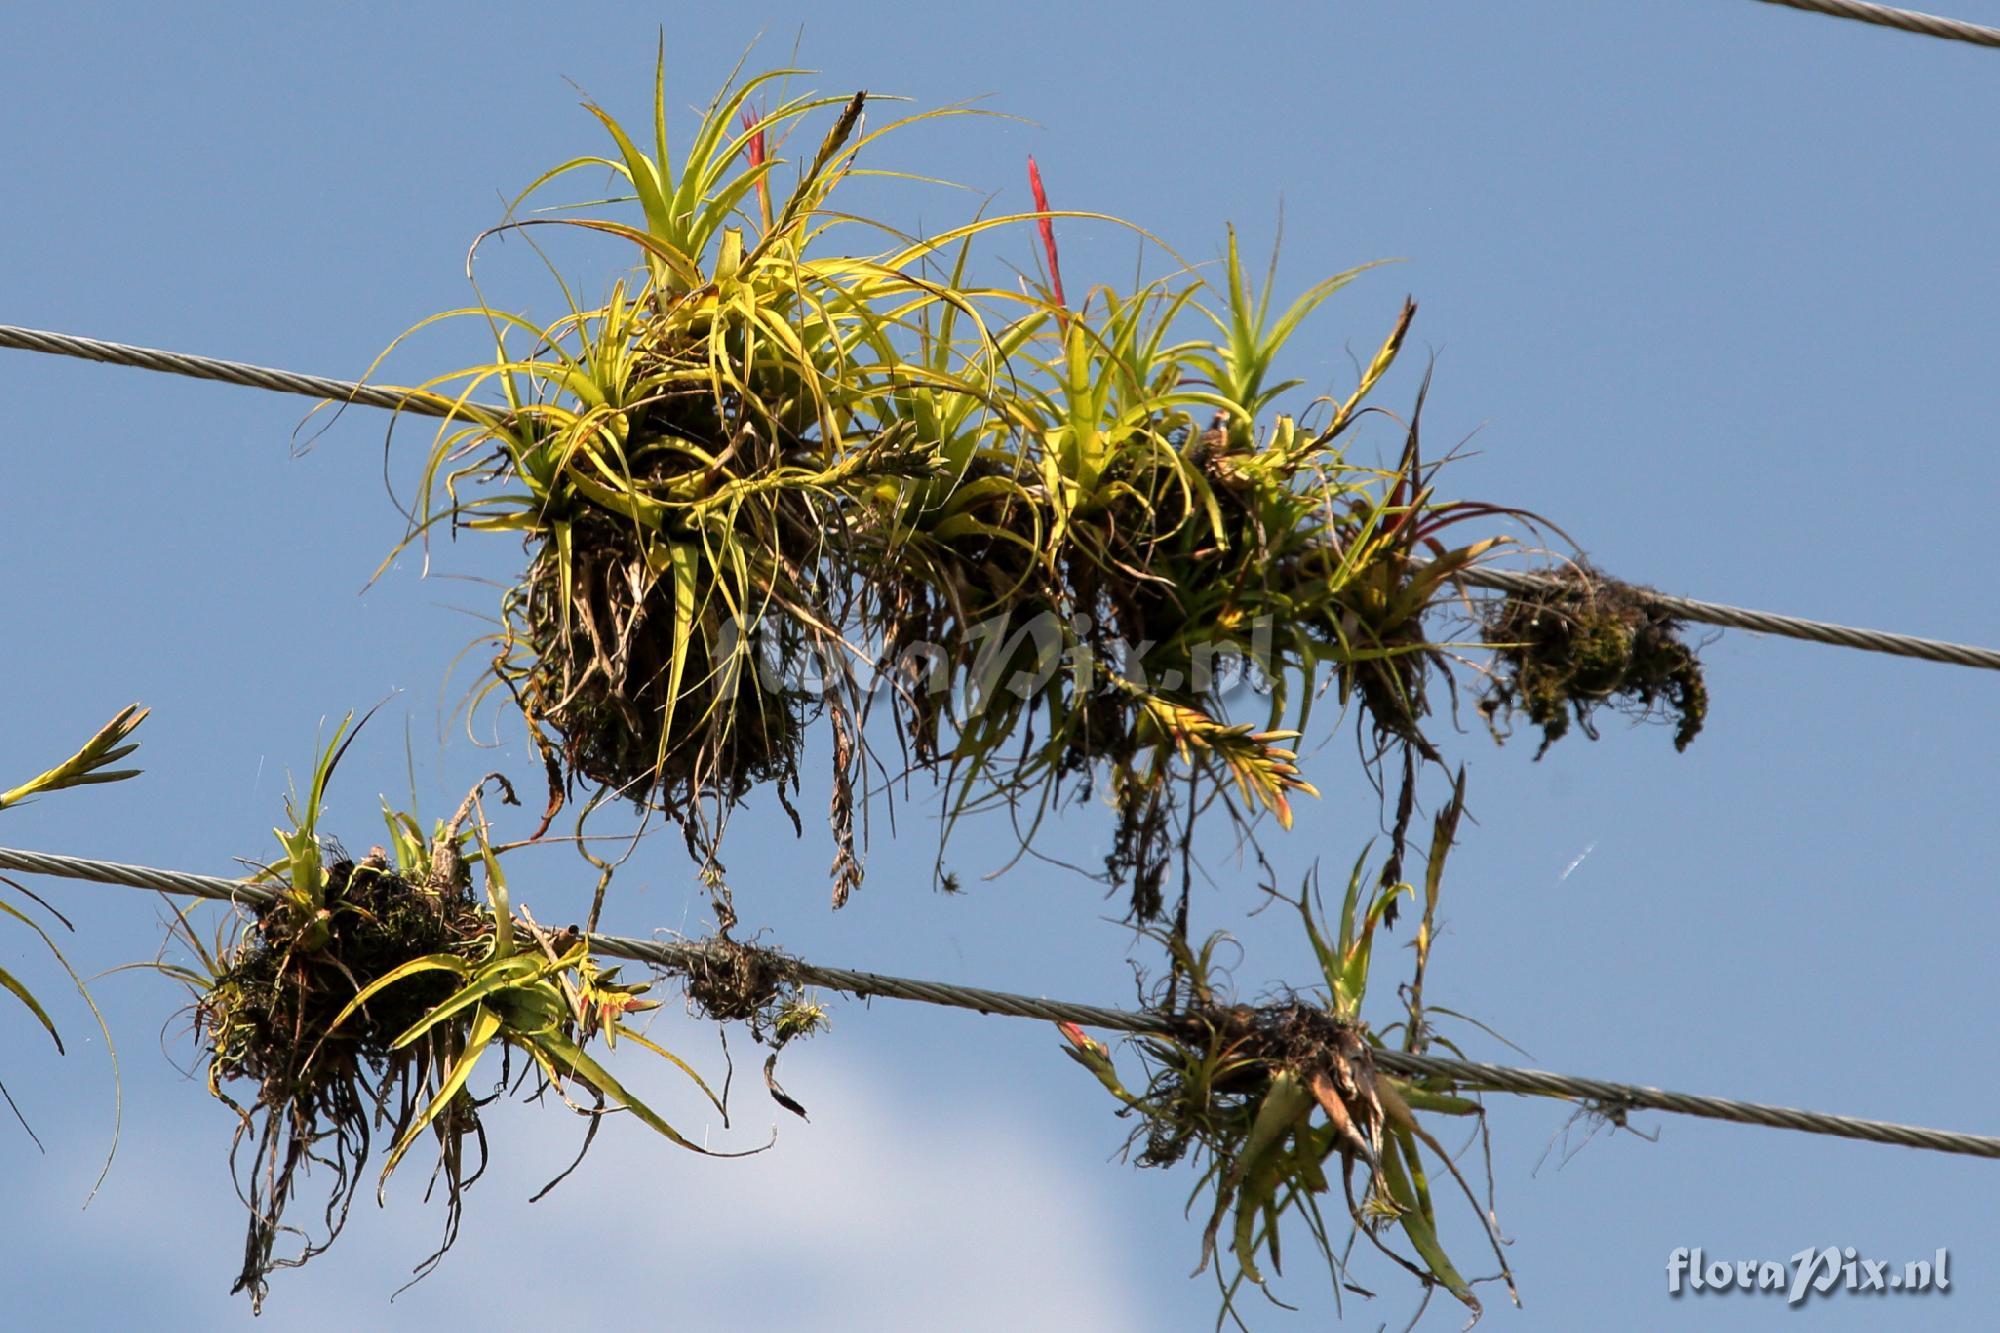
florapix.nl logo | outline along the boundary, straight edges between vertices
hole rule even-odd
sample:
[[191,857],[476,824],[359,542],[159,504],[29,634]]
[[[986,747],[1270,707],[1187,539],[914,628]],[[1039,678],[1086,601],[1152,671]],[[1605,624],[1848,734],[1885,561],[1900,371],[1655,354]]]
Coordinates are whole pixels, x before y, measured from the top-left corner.
[[1798,1306],[1814,1296],[1829,1296],[1837,1292],[1868,1294],[1941,1294],[1950,1291],[1949,1251],[1941,1247],[1929,1258],[1897,1261],[1869,1259],[1851,1245],[1803,1248],[1786,1260],[1709,1260],[1700,1247],[1678,1247],[1671,1252],[1666,1266],[1668,1294],[1678,1298],[1690,1293],[1783,1293],[1787,1304]]

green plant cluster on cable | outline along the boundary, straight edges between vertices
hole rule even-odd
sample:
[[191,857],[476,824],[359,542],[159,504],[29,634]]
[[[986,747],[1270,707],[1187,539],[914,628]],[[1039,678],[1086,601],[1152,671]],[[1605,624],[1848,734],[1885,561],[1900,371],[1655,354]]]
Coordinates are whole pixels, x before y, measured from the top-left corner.
[[[411,541],[446,527],[521,534],[529,564],[509,591],[481,698],[498,691],[524,711],[558,779],[663,809],[712,864],[729,812],[754,788],[795,789],[807,726],[823,716],[831,731],[836,903],[861,880],[855,811],[869,774],[929,773],[945,785],[949,818],[996,805],[1014,810],[1025,841],[1057,801],[1103,784],[1120,822],[1110,869],[1143,921],[1159,914],[1165,857],[1199,806],[1290,824],[1292,792],[1313,793],[1288,747],[1323,689],[1363,701],[1378,735],[1420,745],[1426,673],[1437,654],[1420,621],[1451,576],[1501,538],[1447,548],[1439,534],[1458,521],[1507,511],[1437,501],[1410,434],[1399,468],[1364,468],[1342,455],[1343,437],[1403,344],[1408,306],[1347,396],[1303,402],[1273,368],[1307,316],[1360,270],[1325,278],[1282,307],[1245,273],[1232,235],[1216,282],[1171,255],[1171,274],[1126,292],[1100,285],[1072,309],[1063,293],[1052,218],[1102,216],[1048,211],[981,218],[918,240],[843,212],[834,194],[897,130],[962,109],[866,124],[867,98],[785,97],[786,70],[725,87],[677,155],[656,85],[654,124],[639,137],[594,105],[614,151],[569,161],[533,182],[516,209],[580,170],[612,171],[637,203],[633,217],[519,216],[502,229],[579,228],[631,247],[634,270],[547,326],[481,306],[442,315],[488,322],[494,358],[423,386],[452,412],[423,469]],[[975,243],[1040,225],[1047,281],[1001,288],[973,280]],[[1214,662],[1242,659],[1273,688],[1253,719],[1230,718]],[[877,757],[862,722],[870,710],[891,717],[896,755]],[[782,191],[777,168],[796,144],[797,183]],[[854,664],[888,664],[883,680]]]

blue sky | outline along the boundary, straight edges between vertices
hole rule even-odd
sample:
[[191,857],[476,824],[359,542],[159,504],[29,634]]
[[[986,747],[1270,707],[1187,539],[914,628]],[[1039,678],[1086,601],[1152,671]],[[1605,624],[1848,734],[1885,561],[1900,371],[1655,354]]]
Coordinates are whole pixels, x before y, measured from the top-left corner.
[[[1405,404],[1434,353],[1431,439],[1473,441],[1444,488],[1549,514],[1606,570],[1688,595],[1974,642],[2000,643],[1988,573],[1996,423],[1990,128],[2000,117],[2000,55],[1734,0],[1657,5],[1595,5],[611,6],[15,8],[0,47],[14,130],[0,141],[0,320],[351,376],[418,318],[465,301],[464,247],[540,169],[598,144],[576,90],[641,116],[662,24],[675,105],[700,104],[760,31],[754,65],[798,55],[827,92],[860,88],[1017,114],[912,136],[902,161],[979,191],[884,191],[876,209],[914,229],[959,219],[984,196],[1025,209],[1024,156],[1037,155],[1057,205],[1133,217],[1193,258],[1217,256],[1229,221],[1262,253],[1283,210],[1282,284],[1391,256],[1316,317],[1293,368],[1317,388],[1345,381],[1410,292],[1422,303],[1408,355],[1380,399]],[[1981,1036],[1994,996],[1993,679],[1973,672],[1731,634],[1707,649],[1714,715],[1692,750],[1612,720],[1602,742],[1496,748],[1470,710],[1446,747],[1468,766],[1472,817],[1452,864],[1429,994],[1506,1035],[1543,1068],[1970,1130],[1991,1129],[2000,1080]],[[139,782],[50,800],[0,819],[4,843],[218,872],[268,851],[284,788],[327,720],[400,691],[345,763],[327,819],[354,846],[373,841],[378,793],[404,794],[406,724],[422,802],[437,813],[489,766],[533,776],[508,726],[481,752],[445,721],[468,676],[443,684],[518,553],[467,541],[362,586],[402,528],[383,491],[383,419],[352,410],[295,458],[303,401],[87,364],[1,353],[0,775],[35,771],[130,699],[151,705]],[[460,1246],[434,1278],[388,1303],[439,1225],[413,1170],[311,1268],[278,1276],[263,1323],[278,1328],[404,1327],[464,1313],[511,1328],[550,1317],[727,1327],[1200,1329],[1214,1317],[1182,1176],[1108,1161],[1126,1131],[1044,1026],[841,1001],[831,1034],[786,1054],[785,1082],[815,1113],[751,1162],[704,1162],[613,1124],[580,1172],[539,1205],[524,1201],[574,1153],[576,1125],[545,1107],[495,1115],[496,1170],[472,1192]],[[1990,1327],[2000,1300],[1990,1163],[1644,1115],[1658,1142],[1601,1133],[1564,1165],[1562,1105],[1493,1098],[1494,1183],[1526,1309],[1486,1287],[1491,1327]],[[129,972],[97,985],[125,1059],[125,1140],[105,1190],[81,1212],[110,1128],[109,1076],[78,1004],[57,1007],[73,1055],[58,1061],[26,1020],[0,1019],[0,1070],[49,1149],[0,1128],[0,1236],[10,1308],[81,1327],[237,1328],[240,1217],[224,1163],[230,1117],[204,1095],[172,987]],[[914,817],[872,842],[867,885],[843,913],[826,911],[826,837],[754,804],[734,828],[729,867],[747,923],[810,959],[1112,1003],[1130,1000],[1129,937],[1091,883],[1031,867],[947,900],[927,888],[933,827]],[[1667,1298],[1664,1265],[1675,1246],[1758,1259],[1831,1243],[1898,1260],[1953,1249],[1955,1291],[1916,1303],[1839,1297],[1793,1313],[1768,1297]],[[1328,711],[1311,762],[1325,796],[1270,845],[1287,875],[1350,863],[1379,814]],[[1251,875],[1216,847],[1195,923],[1241,937],[1244,992],[1308,975],[1299,941],[1248,910]],[[79,926],[72,953],[90,971],[156,954],[164,907],[130,890],[42,885]],[[616,929],[704,929],[703,901],[675,837],[643,846],[616,885]],[[1129,239],[1078,223],[1062,231],[1070,286],[1129,275]],[[545,920],[581,915],[590,883],[560,854],[515,881]],[[1277,1289],[1303,1313],[1248,1306],[1257,1328],[1324,1326],[1325,1282],[1301,1259]],[[1349,1322],[1401,1326],[1415,1299],[1391,1270],[1364,1267]],[[399,354],[393,374],[434,374],[479,354],[469,330]],[[55,997],[59,979],[22,931],[0,931],[0,961]],[[1055,852],[1102,854],[1103,812],[1081,811],[1052,832]],[[533,255],[501,245],[481,262],[535,300]],[[954,847],[969,881],[1006,858],[997,829]],[[660,1028],[712,1067],[713,1037],[673,1019]],[[732,1143],[761,1139],[769,1113],[746,1096]],[[700,1113],[663,1079],[657,1095],[696,1125]],[[1470,1029],[1468,1052],[1523,1059]]]

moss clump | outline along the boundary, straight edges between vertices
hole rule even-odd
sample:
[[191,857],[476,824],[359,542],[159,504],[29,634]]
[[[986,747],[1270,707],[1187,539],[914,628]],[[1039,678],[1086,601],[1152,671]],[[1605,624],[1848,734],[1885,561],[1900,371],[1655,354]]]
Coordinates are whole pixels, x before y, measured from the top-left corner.
[[[405,963],[436,952],[463,951],[484,923],[467,893],[424,888],[372,863],[335,859],[326,865],[327,939],[319,948],[302,947],[301,928],[284,901],[263,908],[239,947],[197,1005],[198,1020],[221,1080],[251,1079],[262,1085],[260,1104],[279,1096],[315,1099],[361,1066],[381,1072],[391,1058],[390,1043],[456,988],[450,974],[416,978],[385,993],[337,1029],[327,1030],[357,990]],[[300,1033],[310,1036],[311,1049],[301,1049]]]
[[1487,613],[1483,639],[1497,651],[1491,686],[1478,708],[1503,740],[1500,718],[1518,710],[1543,731],[1537,759],[1568,731],[1572,720],[1594,740],[1593,713],[1607,704],[1643,719],[1674,715],[1676,750],[1684,750],[1705,723],[1709,701],[1701,665],[1694,650],[1683,641],[1680,623],[1658,608],[1644,590],[1577,565],[1553,576],[1544,590],[1511,593]]
[[[414,959],[450,951],[473,957],[488,926],[462,879],[443,884],[416,883],[388,868],[385,856],[373,854],[360,863],[330,857],[324,868],[324,907],[303,919],[289,897],[263,907],[232,947],[216,956],[194,1007],[196,1031],[207,1058],[209,1088],[241,1117],[233,1160],[250,1217],[243,1267],[233,1290],[248,1291],[259,1306],[273,1269],[300,1265],[332,1243],[345,1221],[378,1125],[389,1125],[399,1136],[444,1054],[430,1038],[396,1049],[395,1040],[453,992],[457,982],[449,973],[421,974],[385,991],[336,1028],[334,1022],[360,989]],[[325,1236],[314,1240],[281,1221],[300,1172],[316,1165],[326,1168],[330,1181],[323,1212]],[[445,1245],[455,1233],[459,1191],[474,1172],[452,1152],[444,1163],[450,1211]],[[455,1133],[477,1133],[477,1113],[469,1097],[449,1109]],[[278,1258],[273,1247],[285,1231],[301,1236],[302,1253]],[[246,1081],[256,1086],[246,1106],[224,1091],[225,1085]],[[245,1142],[255,1143],[248,1162],[241,1157]]]
[[777,1024],[779,1014],[798,995],[799,987],[782,955],[773,950],[740,943],[723,936],[708,941],[703,952],[692,957],[684,969],[683,982],[692,1013],[723,1023],[739,1021],[749,1023],[758,1039]]
[[810,1038],[830,1025],[825,1008],[805,995],[791,959],[776,950],[738,942],[722,935],[708,941],[681,969],[689,1010],[697,1016],[722,1023],[744,1022],[757,1043],[771,1047],[762,1068],[766,1088],[776,1103],[803,1119],[809,1118],[805,1107],[782,1088],[775,1075],[780,1052],[793,1040]]

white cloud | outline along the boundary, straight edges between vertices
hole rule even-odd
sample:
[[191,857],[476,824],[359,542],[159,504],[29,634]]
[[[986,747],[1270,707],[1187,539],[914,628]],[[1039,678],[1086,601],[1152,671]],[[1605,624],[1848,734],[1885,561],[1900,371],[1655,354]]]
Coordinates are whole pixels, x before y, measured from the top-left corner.
[[[778,1147],[751,1159],[718,1162],[682,1153],[621,1116],[607,1123],[585,1164],[539,1205],[525,1202],[573,1153],[580,1130],[553,1103],[490,1115],[495,1169],[469,1193],[461,1242],[434,1275],[390,1304],[389,1295],[436,1240],[442,1208],[419,1202],[429,1162],[416,1152],[393,1183],[386,1211],[372,1206],[372,1176],[339,1243],[305,1269],[275,1274],[262,1329],[414,1328],[447,1317],[462,1326],[517,1328],[558,1322],[646,1327],[813,1330],[1137,1329],[1148,1325],[1137,1263],[1101,1196],[1103,1162],[1077,1156],[1018,1099],[975,1100],[964,1082],[918,1084],[859,1044],[794,1079],[812,1107],[811,1125],[784,1115]],[[223,1168],[224,1117],[200,1115],[190,1086],[188,1112],[131,1127],[109,1188],[87,1214],[57,1205],[43,1253],[59,1267],[87,1255],[117,1254],[123,1290],[97,1292],[92,1316],[151,1310],[159,1328],[252,1326],[247,1300],[226,1297],[243,1225]],[[770,1103],[739,1083],[737,1144],[755,1143]],[[310,1189],[296,1204],[302,1216],[314,1206]]]
[[[813,1124],[786,1123],[777,1149],[743,1161],[676,1163],[635,1133],[610,1134],[581,1173],[561,1188],[600,1200],[602,1181],[653,1180],[631,1202],[645,1223],[624,1235],[618,1246],[627,1261],[650,1268],[673,1293],[665,1298],[694,1326],[894,1330],[1137,1329],[1144,1324],[1116,1227],[1095,1197],[1102,1164],[1067,1163],[990,1107],[932,1086],[898,1099],[879,1090],[903,1082],[884,1071],[849,1066],[846,1073],[818,1069],[809,1082]],[[567,1230],[571,1247],[587,1233],[579,1226]]]

